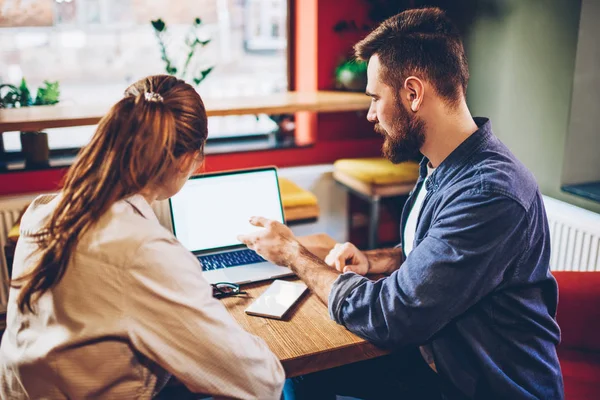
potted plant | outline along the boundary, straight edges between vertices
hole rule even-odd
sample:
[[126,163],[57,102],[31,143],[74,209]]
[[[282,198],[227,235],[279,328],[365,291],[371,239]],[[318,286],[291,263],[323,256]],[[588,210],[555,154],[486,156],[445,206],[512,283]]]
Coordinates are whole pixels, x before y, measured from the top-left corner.
[[[198,68],[197,50],[204,47],[210,43],[210,39],[202,40],[199,38],[198,31],[203,21],[199,18],[195,18],[191,27],[184,40],[187,47],[185,59],[177,61],[173,60],[169,55],[167,43],[168,37],[167,25],[161,18],[151,21],[161,54],[161,58],[165,64],[165,70],[167,74],[175,76],[188,82],[193,82],[197,87],[207,76],[213,70],[214,66],[206,68]],[[278,142],[286,142],[293,138],[294,126],[293,115],[285,114],[280,115],[269,115],[269,118],[277,124],[277,130],[275,133],[275,137]]]
[[[8,84],[0,85],[0,108],[16,108],[43,105],[52,105],[58,103],[60,92],[58,82],[54,82],[44,81],[44,85],[38,88],[35,99],[33,99],[24,77],[18,87]],[[26,168],[33,168],[48,167],[49,155],[48,137],[46,132],[36,131],[22,131],[20,135],[23,157],[24,155]],[[4,88],[5,94],[1,95]]]
[[185,81],[193,82],[196,86],[200,84],[213,69],[215,67],[211,67],[198,70],[193,67],[197,64],[193,62],[198,49],[204,47],[210,43],[210,39],[204,40],[200,40],[198,36],[198,29],[202,23],[201,18],[195,18],[192,25],[185,38],[185,43],[187,47],[187,52],[184,60],[179,62],[179,68],[176,64],[168,55],[166,40],[168,35],[166,23],[161,19],[151,21],[158,43],[160,50],[162,59],[165,63],[165,70],[167,74],[175,76]]
[[367,84],[367,63],[351,58],[349,58],[342,61],[335,70],[335,75],[336,87],[337,89],[360,92],[364,92]]

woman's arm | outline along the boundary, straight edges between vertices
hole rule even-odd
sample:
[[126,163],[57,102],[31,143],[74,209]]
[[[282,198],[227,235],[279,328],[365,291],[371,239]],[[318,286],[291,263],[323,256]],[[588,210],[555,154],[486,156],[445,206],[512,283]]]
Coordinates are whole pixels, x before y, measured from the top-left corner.
[[156,239],[145,244],[138,250],[135,263],[125,270],[124,289],[127,300],[126,313],[128,332],[135,348],[172,374],[192,391],[233,398],[280,398],[285,375],[281,364],[262,339],[252,335],[241,328],[220,302],[212,297],[212,288],[202,277],[200,264],[195,257],[174,239]]

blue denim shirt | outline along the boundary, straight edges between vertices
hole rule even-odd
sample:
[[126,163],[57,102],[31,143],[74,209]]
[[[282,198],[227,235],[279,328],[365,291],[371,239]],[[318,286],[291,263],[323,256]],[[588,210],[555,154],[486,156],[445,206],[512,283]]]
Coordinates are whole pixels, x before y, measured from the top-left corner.
[[[549,269],[550,237],[543,201],[534,177],[493,134],[489,120],[476,117],[478,129],[443,161],[427,180],[427,193],[418,220],[413,250],[398,269],[388,277],[373,281],[353,273],[343,273],[334,283],[329,298],[330,317],[349,330],[379,346],[391,349],[427,344],[433,355],[437,370],[442,380],[469,398],[488,399],[563,399],[563,381],[555,347],[559,343],[560,331],[555,319],[558,297],[557,284]],[[403,209],[402,233],[415,196],[410,196]],[[415,188],[420,189],[426,175],[427,160],[421,162],[420,177]]]

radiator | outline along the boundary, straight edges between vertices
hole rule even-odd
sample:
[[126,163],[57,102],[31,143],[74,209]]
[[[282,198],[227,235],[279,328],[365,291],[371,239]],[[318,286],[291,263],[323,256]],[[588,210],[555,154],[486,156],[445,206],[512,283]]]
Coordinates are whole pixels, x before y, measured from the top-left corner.
[[552,252],[550,265],[552,270],[563,271],[600,271],[600,214],[589,211],[549,197],[544,197],[544,201],[548,218],[550,231]]
[[21,212],[38,194],[32,194],[30,195],[23,195],[11,197],[1,197],[0,200],[0,280],[0,312],[4,308],[7,298],[7,290],[8,274],[7,265],[5,257],[4,247],[6,243],[8,233],[11,228],[16,222]]

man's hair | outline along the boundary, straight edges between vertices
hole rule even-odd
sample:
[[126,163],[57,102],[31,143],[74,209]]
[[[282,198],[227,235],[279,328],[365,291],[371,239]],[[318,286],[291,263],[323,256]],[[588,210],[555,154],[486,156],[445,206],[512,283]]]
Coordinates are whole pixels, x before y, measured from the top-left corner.
[[402,86],[405,79],[413,74],[431,83],[440,96],[447,100],[448,104],[455,105],[466,93],[469,75],[467,62],[459,32],[443,11],[438,8],[424,8],[404,11],[384,21],[364,39],[355,45],[355,55],[359,60],[368,61],[375,53],[379,58],[382,68],[382,78],[385,83],[397,89]]

